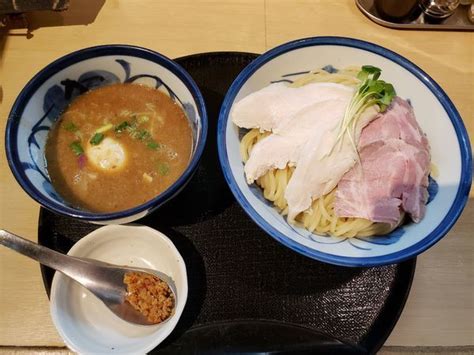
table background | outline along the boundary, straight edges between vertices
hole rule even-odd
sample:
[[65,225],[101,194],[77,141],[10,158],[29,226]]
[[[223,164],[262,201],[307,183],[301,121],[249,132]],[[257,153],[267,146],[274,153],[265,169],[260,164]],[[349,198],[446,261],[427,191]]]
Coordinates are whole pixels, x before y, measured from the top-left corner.
[[[189,54],[213,51],[240,51],[260,53],[289,40],[305,37],[323,35],[348,36],[370,41],[394,50],[420,66],[442,86],[458,108],[472,140],[474,136],[473,104],[474,100],[474,36],[473,32],[423,31],[403,31],[384,28],[370,21],[359,11],[353,0],[218,0],[214,1],[194,0],[108,0],[71,0],[70,10],[62,13],[39,12],[27,15],[30,34],[23,28],[0,30],[0,132],[4,130],[9,111],[15,98],[29,79],[41,69],[55,59],[74,50],[99,44],[120,43],[144,46],[160,52],[171,58]],[[452,351],[467,350],[458,346],[474,346],[474,195],[471,189],[471,197],[463,214],[448,236],[418,258],[417,269],[412,290],[405,309],[386,345],[397,346],[453,346]],[[5,248],[0,248],[0,346],[64,346],[50,319],[48,300],[44,290],[38,264]],[[0,149],[0,227],[36,241],[39,206],[18,186],[8,167],[1,138]]]

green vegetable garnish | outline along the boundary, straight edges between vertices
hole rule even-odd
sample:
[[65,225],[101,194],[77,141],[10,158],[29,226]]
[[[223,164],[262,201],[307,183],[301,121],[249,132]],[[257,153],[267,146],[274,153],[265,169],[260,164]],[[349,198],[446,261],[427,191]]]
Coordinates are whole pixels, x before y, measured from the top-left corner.
[[81,145],[80,141],[74,141],[74,142],[70,144],[70,147],[73,152],[76,156],[79,156],[84,153],[84,151]]
[[149,117],[145,115],[139,117],[138,121],[136,120],[136,116],[134,113],[131,123],[127,121],[124,121],[115,127],[115,132],[120,133],[126,130],[129,134],[131,138],[139,140],[144,142],[149,149],[156,150],[160,148],[160,144],[154,141],[151,134],[148,130],[144,129],[139,129],[140,124],[145,122],[149,120]]
[[147,147],[153,150],[156,150],[160,148],[160,144],[153,140],[151,140],[147,143]]
[[144,140],[150,138],[151,136],[150,132],[144,129],[140,130],[137,130],[134,135],[133,138],[140,140]]
[[354,138],[356,124],[364,110],[371,106],[375,105],[379,106],[380,112],[384,112],[390,104],[392,100],[396,95],[394,87],[390,84],[378,79],[381,73],[381,69],[373,66],[363,66],[357,77],[361,81],[345,112],[344,117],[339,128],[339,132],[335,146],[341,140],[343,136],[347,134],[355,151],[357,151],[356,144]]
[[358,88],[357,92],[351,103],[363,104],[362,111],[369,106],[376,104],[380,107],[380,112],[384,112],[396,95],[395,90],[391,84],[379,79],[382,70],[373,66],[362,66],[362,70],[358,74],[358,79],[362,81]]
[[115,126],[115,132],[119,133],[123,132],[126,128],[130,126],[130,125],[128,121],[124,121],[119,124],[120,125]]
[[63,128],[67,130],[67,131],[74,132],[78,131],[78,127],[72,122],[68,122],[63,125]]
[[100,144],[100,143],[104,138],[104,134],[102,133],[95,133],[90,140],[90,142],[92,145],[96,145]]
[[169,164],[165,162],[159,162],[157,166],[158,172],[163,176],[167,175],[169,172]]

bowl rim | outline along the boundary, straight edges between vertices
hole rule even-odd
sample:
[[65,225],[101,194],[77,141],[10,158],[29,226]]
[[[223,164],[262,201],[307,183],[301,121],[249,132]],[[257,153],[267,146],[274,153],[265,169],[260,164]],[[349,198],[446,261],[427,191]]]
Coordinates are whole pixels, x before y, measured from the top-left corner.
[[[299,39],[280,45],[264,53],[248,65],[236,78],[227,92],[220,110],[217,132],[218,155],[224,176],[233,194],[246,213],[269,235],[287,247],[304,255],[314,259],[336,265],[353,267],[362,266],[374,266],[398,263],[413,257],[426,250],[440,240],[451,228],[459,217],[469,197],[469,193],[472,180],[472,155],[468,135],[463,122],[455,106],[441,87],[425,72],[415,64],[402,56],[384,47],[365,41],[353,38],[330,36],[322,36]],[[247,80],[251,76],[261,67],[272,59],[293,50],[311,46],[329,46],[327,45],[349,47],[359,49],[379,55],[397,64],[407,70],[426,86],[438,100],[449,117],[455,131],[460,148],[461,160],[461,169],[460,180],[456,196],[448,212],[436,227],[424,238],[415,244],[395,252],[388,254],[370,257],[353,257],[330,254],[303,245],[289,238],[283,233],[277,230],[259,214],[241,192],[231,171],[229,162],[227,158],[226,131],[230,110],[237,94]]]
[[[147,230],[156,237],[160,239],[165,243],[170,246],[171,251],[178,261],[178,268],[185,282],[183,286],[183,294],[179,294],[178,303],[182,302],[183,306],[180,313],[173,316],[178,318],[175,320],[174,324],[169,322],[164,325],[166,328],[166,324],[170,325],[163,339],[159,342],[151,342],[143,346],[141,351],[148,352],[157,347],[162,342],[166,340],[177,326],[186,306],[189,290],[189,284],[186,264],[181,254],[169,237],[161,231],[145,225],[131,223],[126,225],[106,225],[98,228],[88,233],[74,244],[67,253],[67,255],[73,255],[79,249],[84,247],[84,245],[95,241],[102,238],[104,234],[111,234],[115,239],[114,231],[118,229],[134,229],[138,228]],[[56,291],[60,280],[59,275],[63,278],[68,278],[56,271],[52,280],[49,306],[52,319],[55,326],[61,337],[69,348],[76,352],[81,353],[81,349],[75,346],[76,344],[72,342],[68,334],[60,324],[57,310],[56,306]]]
[[[29,196],[43,206],[57,213],[82,220],[99,222],[117,220],[135,215],[158,207],[176,194],[192,176],[203,153],[207,138],[208,128],[208,121],[205,102],[198,86],[187,71],[176,62],[153,50],[138,46],[123,44],[109,44],[84,48],[65,55],[55,60],[42,69],[31,79],[27,83],[18,95],[11,109],[7,120],[5,132],[5,147],[8,164],[16,180]],[[17,135],[19,123],[18,117],[21,117],[28,102],[39,87],[53,75],[72,65],[92,58],[108,56],[121,55],[145,59],[165,68],[177,76],[190,92],[196,104],[201,122],[201,129],[195,152],[189,162],[188,166],[177,180],[163,192],[146,202],[130,209],[109,213],[96,213],[71,207],[43,197],[43,196],[29,180],[21,167],[21,163],[17,150]]]

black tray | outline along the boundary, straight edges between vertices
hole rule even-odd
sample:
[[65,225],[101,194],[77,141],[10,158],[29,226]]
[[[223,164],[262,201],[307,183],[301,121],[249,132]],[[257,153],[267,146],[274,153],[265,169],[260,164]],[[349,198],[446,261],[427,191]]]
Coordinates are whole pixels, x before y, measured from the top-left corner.
[[[415,270],[415,258],[400,264],[369,268],[347,268],[321,263],[298,254],[275,241],[252,222],[234,199],[224,180],[218,161],[216,145],[216,130],[218,114],[223,97],[234,78],[257,55],[244,53],[223,52],[194,55],[176,59],[196,81],[205,97],[209,119],[208,142],[200,165],[193,179],[180,195],[154,213],[137,222],[161,230],[174,242],[186,262],[189,281],[189,294],[187,303],[179,323],[168,339],[154,350],[158,353],[204,353],[241,352],[296,353],[309,352],[347,354],[352,353],[375,353],[386,340],[398,319],[407,298]],[[44,209],[40,210],[38,243],[65,253],[83,236],[99,227],[54,214]],[[49,295],[53,271],[42,266],[45,287]]]

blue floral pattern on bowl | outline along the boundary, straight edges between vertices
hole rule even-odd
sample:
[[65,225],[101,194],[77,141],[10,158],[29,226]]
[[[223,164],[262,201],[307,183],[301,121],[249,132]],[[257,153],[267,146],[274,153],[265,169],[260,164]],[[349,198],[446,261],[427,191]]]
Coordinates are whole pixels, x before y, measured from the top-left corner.
[[[424,72],[414,64],[394,52],[371,43],[349,38],[335,37],[316,37],[291,42],[272,49],[255,60],[241,72],[229,89],[221,108],[218,126],[218,139],[219,157],[225,177],[236,199],[252,219],[272,237],[286,246],[306,256],[322,261],[345,266],[372,266],[399,262],[417,255],[434,244],[446,234],[459,216],[466,202],[472,178],[472,160],[469,139],[462,121],[454,106],[441,88]],[[298,77],[316,68],[323,68],[330,73],[349,65],[375,65],[383,70],[383,78],[394,85],[400,97],[409,98],[421,127],[426,134],[431,145],[432,160],[440,172],[435,181],[430,178],[429,191],[429,204],[425,218],[418,223],[407,223],[387,235],[362,238],[340,238],[316,235],[300,227],[290,225],[269,202],[264,199],[258,186],[246,184],[239,149],[240,137],[244,132],[233,125],[229,117],[233,103],[273,82],[292,82]]]
[[[36,200],[44,206],[56,212],[92,221],[103,223],[129,222],[145,215],[178,193],[193,173],[204,148],[207,131],[207,120],[203,98],[194,82],[182,68],[159,54],[139,47],[117,45],[93,47],[70,54],[49,65],[30,81],[20,94],[13,107],[7,125],[6,145],[10,166],[15,176],[24,189]],[[90,90],[115,83],[136,83],[153,87],[164,92],[184,110],[190,123],[193,135],[193,156],[188,168],[174,185],[158,197],[136,208],[121,212],[106,214],[96,214],[79,210],[67,204],[55,191],[48,176],[44,154],[44,149],[49,130],[70,102],[78,96]]]

